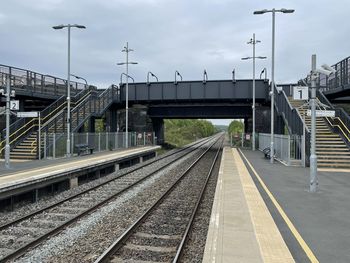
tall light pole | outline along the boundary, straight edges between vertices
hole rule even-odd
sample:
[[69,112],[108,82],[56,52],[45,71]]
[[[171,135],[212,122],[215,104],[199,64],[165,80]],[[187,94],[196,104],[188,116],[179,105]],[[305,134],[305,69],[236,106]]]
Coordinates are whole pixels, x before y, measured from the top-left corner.
[[252,89],[253,97],[252,112],[253,118],[253,122],[252,141],[252,150],[255,151],[255,59],[266,59],[266,57],[264,56],[256,56],[255,53],[255,46],[256,44],[261,42],[260,40],[256,40],[255,37],[255,33],[253,33],[253,38],[246,44],[252,44],[253,48],[253,56],[251,57],[245,57],[241,59],[244,60],[253,59],[253,85]]
[[68,28],[68,64],[67,85],[67,116],[66,120],[67,132],[67,138],[66,153],[67,157],[71,157],[71,144],[70,140],[71,128],[70,122],[71,122],[70,118],[71,118],[71,108],[70,87],[70,75],[71,77],[70,70],[70,32],[72,27],[78,28],[81,29],[85,29],[86,27],[82,25],[74,24],[66,24],[68,25],[63,25],[53,26],[53,29],[58,30],[65,28]]
[[283,8],[278,10],[274,8],[270,10],[265,9],[257,11],[253,11],[255,15],[263,14],[271,12],[272,14],[272,54],[271,58],[272,62],[271,67],[271,128],[270,149],[270,162],[273,163],[274,161],[274,91],[275,83],[274,78],[275,48],[275,14],[276,12],[287,13],[292,13],[295,11],[292,9],[287,9]]
[[[129,62],[129,52],[134,51],[133,49],[129,49],[128,43],[127,41],[126,45],[122,51],[126,53],[126,62],[118,63],[116,64],[119,65],[126,65],[126,76],[127,76],[129,76],[128,69],[128,65],[131,64],[139,64],[136,62]],[[127,77],[126,80],[126,125],[125,140],[126,148],[128,148],[128,80],[129,78]]]

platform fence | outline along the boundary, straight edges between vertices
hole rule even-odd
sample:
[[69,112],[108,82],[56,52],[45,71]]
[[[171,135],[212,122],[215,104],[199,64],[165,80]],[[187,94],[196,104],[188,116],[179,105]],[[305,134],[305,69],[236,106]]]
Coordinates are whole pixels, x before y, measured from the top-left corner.
[[[302,136],[296,135],[286,135],[274,134],[274,147],[275,153],[274,151],[275,158],[279,160],[287,165],[298,164],[302,164],[302,160],[305,155],[303,152],[303,141]],[[262,151],[265,149],[270,147],[270,143],[271,135],[266,133],[259,133],[258,140],[258,145],[259,145],[258,149]]]
[[[71,133],[71,150],[72,156],[77,156],[79,150],[77,146],[82,145],[86,145],[88,148],[93,150],[93,153],[107,151],[111,151],[126,148],[126,137],[124,132],[103,132],[99,133]],[[39,152],[40,158],[59,158],[66,157],[67,133],[43,133],[41,136],[41,146]],[[128,132],[128,146],[131,147],[155,145],[155,137],[154,132]]]

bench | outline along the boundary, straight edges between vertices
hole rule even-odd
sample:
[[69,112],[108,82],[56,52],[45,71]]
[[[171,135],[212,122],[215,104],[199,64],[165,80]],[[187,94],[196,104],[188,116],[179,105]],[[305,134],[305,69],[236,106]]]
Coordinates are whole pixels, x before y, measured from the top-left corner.
[[90,145],[87,144],[76,144],[75,147],[77,150],[78,156],[82,155],[82,153],[89,154],[93,154],[93,152],[94,148],[88,146]]

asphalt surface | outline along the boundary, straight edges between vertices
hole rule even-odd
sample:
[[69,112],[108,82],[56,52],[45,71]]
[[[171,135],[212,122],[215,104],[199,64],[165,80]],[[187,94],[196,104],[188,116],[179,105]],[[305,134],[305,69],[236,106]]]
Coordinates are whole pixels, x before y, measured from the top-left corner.
[[[247,150],[242,151],[271,192],[277,200],[296,228],[315,255],[320,262],[350,262],[350,173],[342,172],[318,172],[319,180],[319,189],[317,193],[309,193],[309,168],[295,167],[287,167],[277,162],[271,165],[268,160],[264,158],[262,153],[258,151],[254,152]],[[305,253],[277,211],[269,198],[259,184],[256,179],[252,176],[286,242],[296,261],[297,262],[310,262]]]

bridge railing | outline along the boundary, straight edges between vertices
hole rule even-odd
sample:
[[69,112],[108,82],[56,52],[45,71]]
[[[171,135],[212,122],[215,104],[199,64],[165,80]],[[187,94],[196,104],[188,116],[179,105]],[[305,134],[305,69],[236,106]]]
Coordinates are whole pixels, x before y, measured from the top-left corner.
[[336,70],[335,74],[331,74],[329,77],[323,74],[320,74],[320,77],[318,81],[318,84],[323,92],[335,89],[342,88],[350,84],[350,57],[348,57],[344,59],[333,65],[331,66]]
[[[0,64],[0,86],[6,87],[6,80],[7,76],[10,76],[10,83],[11,87],[19,91],[22,91],[26,93],[37,93],[55,96],[65,95],[67,90],[67,81],[64,79],[42,74],[32,71],[15,67]],[[82,89],[87,88],[86,84],[70,81],[72,95],[81,91]]]

